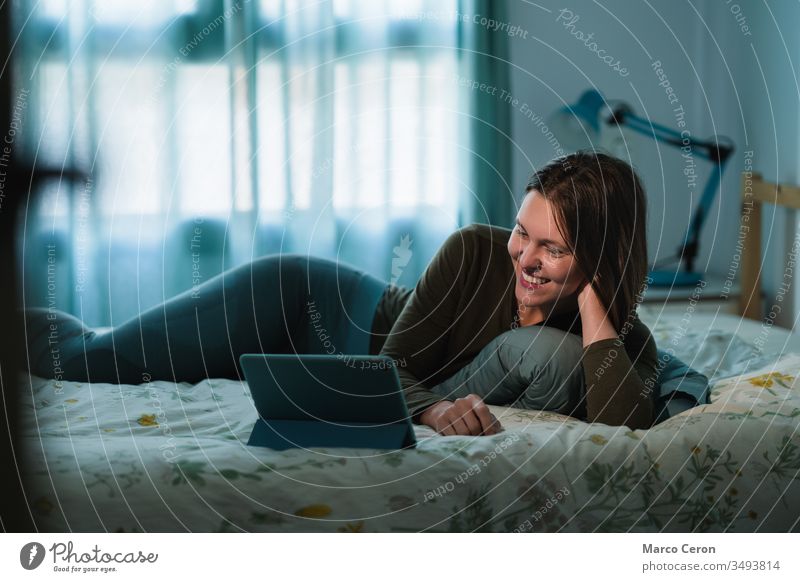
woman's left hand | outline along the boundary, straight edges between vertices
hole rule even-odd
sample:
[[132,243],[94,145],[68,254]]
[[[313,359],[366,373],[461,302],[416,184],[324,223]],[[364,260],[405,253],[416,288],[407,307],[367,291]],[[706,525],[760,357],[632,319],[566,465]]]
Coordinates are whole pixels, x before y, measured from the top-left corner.
[[599,305],[602,310],[602,304],[595,290],[588,280],[586,280],[578,291],[577,296],[578,307],[582,315],[585,310],[590,309],[595,310]]

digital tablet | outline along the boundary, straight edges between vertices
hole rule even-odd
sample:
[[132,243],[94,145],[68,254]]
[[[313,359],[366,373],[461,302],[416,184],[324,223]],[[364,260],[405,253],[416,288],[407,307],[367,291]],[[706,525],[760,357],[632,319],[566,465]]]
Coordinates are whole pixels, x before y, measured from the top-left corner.
[[382,449],[413,448],[416,444],[413,428],[397,372],[392,359],[386,356],[303,354],[243,354],[239,359],[259,416],[250,435],[248,445],[267,447],[278,450],[315,447],[344,447]]

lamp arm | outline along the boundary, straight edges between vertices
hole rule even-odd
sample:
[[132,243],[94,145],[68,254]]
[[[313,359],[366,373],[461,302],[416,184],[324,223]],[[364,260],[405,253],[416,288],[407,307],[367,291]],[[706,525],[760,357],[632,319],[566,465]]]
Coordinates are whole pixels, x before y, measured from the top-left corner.
[[732,147],[727,144],[720,143],[718,139],[702,140],[692,137],[688,131],[680,132],[670,128],[634,114],[625,106],[621,106],[605,122],[626,127],[640,134],[651,138],[658,142],[663,142],[678,148],[690,146],[694,154],[704,159],[719,162],[728,158],[733,151]]
[[721,143],[717,137],[711,140],[700,140],[693,137],[688,131],[680,132],[632,113],[629,107],[623,104],[616,109],[606,122],[626,127],[642,135],[648,136],[658,142],[662,142],[679,148],[690,147],[690,151],[699,157],[713,162],[713,170],[705,186],[701,199],[693,211],[690,222],[677,255],[685,264],[687,272],[693,272],[695,259],[698,253],[700,235],[705,220],[710,210],[719,187],[725,166],[734,149],[732,145]]
[[626,127],[642,135],[644,135],[658,142],[662,142],[679,148],[684,145],[681,134],[672,129],[635,115],[621,110],[608,119],[608,123],[615,124]]
[[693,271],[694,261],[698,251],[700,234],[705,220],[709,213],[721,181],[721,178],[727,159],[717,164],[714,164],[711,175],[705,186],[704,191],[698,204],[694,209],[689,228],[687,229],[682,246],[678,249],[681,259],[685,261],[686,265],[688,271]]

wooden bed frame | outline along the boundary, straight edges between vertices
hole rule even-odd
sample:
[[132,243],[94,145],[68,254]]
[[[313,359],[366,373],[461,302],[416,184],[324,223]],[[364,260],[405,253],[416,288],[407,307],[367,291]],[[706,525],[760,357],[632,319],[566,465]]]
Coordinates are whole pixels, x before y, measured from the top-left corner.
[[740,227],[742,233],[743,246],[741,254],[741,292],[739,306],[741,316],[760,321],[763,319],[761,288],[761,272],[762,266],[761,257],[762,227],[761,229],[762,204],[766,203],[800,210],[800,187],[791,185],[779,184],[764,181],[759,173],[752,172],[743,172],[741,180],[742,201]]

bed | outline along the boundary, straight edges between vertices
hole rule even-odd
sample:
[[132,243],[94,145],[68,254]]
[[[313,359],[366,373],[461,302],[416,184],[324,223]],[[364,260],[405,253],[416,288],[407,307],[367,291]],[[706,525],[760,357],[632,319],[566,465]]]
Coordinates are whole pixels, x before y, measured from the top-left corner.
[[[800,337],[766,322],[714,311],[671,313],[643,304],[639,315],[653,332],[659,347],[672,346],[675,355],[711,379],[711,400],[645,431],[588,423],[557,414],[492,406],[506,431],[491,437],[441,437],[427,427],[415,426],[418,448],[405,451],[319,449],[278,452],[244,445],[257,416],[246,383],[213,378],[194,385],[154,381],[136,386],[61,382],[24,375],[19,381],[25,388],[22,443],[28,460],[28,500],[39,531],[196,532],[276,531],[285,532],[508,532],[799,531],[800,525],[800,397],[796,382],[800,372]],[[774,185],[759,181],[759,188],[743,188],[745,209],[748,196],[775,203]],[[742,280],[743,308],[752,315],[751,300],[760,297],[756,279]],[[743,277],[752,274],[752,256],[743,268]]]

